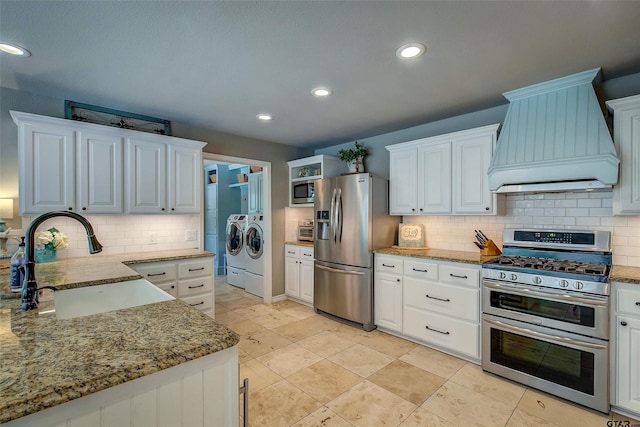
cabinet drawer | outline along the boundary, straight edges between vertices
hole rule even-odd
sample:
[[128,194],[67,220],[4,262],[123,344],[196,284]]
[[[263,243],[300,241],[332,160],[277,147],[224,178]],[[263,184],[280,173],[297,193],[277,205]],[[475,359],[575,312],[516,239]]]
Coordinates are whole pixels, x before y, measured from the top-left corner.
[[423,279],[434,280],[438,280],[438,264],[430,262],[418,260],[412,260],[404,259],[404,274],[409,277],[414,277]]
[[185,278],[205,276],[211,276],[213,273],[213,258],[207,258],[194,261],[181,262],[178,267],[179,269],[179,276],[181,279]]
[[401,274],[403,273],[403,260],[399,258],[394,258],[375,255],[375,270],[378,272]]
[[299,258],[300,256],[300,251],[301,247],[294,245],[285,245],[285,255],[286,257],[290,257]]
[[169,281],[176,280],[178,276],[177,271],[177,266],[175,262],[159,262],[157,263],[140,264],[131,266],[134,270],[143,276],[147,280],[155,284]]
[[208,293],[210,294],[206,294],[181,298],[185,302],[191,306],[201,311],[205,311],[212,310],[213,306],[213,293]]
[[405,276],[404,283],[404,300],[406,305],[460,318],[474,322],[479,322],[479,290],[419,280]]
[[192,279],[182,280],[179,282],[178,289],[178,294],[180,298],[184,297],[203,293],[212,292],[213,288],[213,279],[210,275],[209,277],[196,278]]
[[310,247],[301,247],[300,254],[300,258],[303,260],[313,260],[314,258],[314,248]]
[[439,265],[439,275],[440,281],[453,284],[471,287],[479,290],[479,269],[466,268],[462,267],[445,265]]
[[479,358],[479,325],[459,320],[411,307],[405,306],[403,314],[403,330],[404,334],[446,349],[475,358]]
[[638,291],[627,289],[618,289],[616,294],[617,304],[617,314],[623,314],[640,316],[640,290]]
[[175,298],[179,297],[178,296],[178,286],[176,282],[167,282],[169,283],[164,283],[156,285],[157,287],[166,292]]

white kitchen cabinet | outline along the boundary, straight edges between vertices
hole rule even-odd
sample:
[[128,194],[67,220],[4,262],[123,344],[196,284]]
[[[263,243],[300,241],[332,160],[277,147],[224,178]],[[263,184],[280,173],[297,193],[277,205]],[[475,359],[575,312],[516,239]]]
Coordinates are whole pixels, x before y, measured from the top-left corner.
[[13,118],[18,126],[19,174],[19,210],[22,215],[43,213],[55,210],[73,211],[88,214],[118,214],[123,212],[123,151],[122,138],[112,133],[102,131],[101,127],[86,129],[73,126],[74,122],[12,111]]
[[88,214],[161,213],[200,213],[202,202],[202,149],[205,143],[136,131],[11,111],[14,122],[18,125],[18,144],[20,211],[21,215],[38,214],[55,210],[65,210]]
[[494,131],[457,139],[453,143],[453,186],[454,202],[453,211],[458,214],[472,214],[495,213],[497,196],[489,190],[487,171],[490,165],[498,134]]
[[248,214],[254,214],[263,213],[263,172],[258,172],[249,174],[248,179]]
[[613,215],[640,215],[640,95],[615,100],[607,101],[607,105],[613,115],[614,143],[620,157],[619,182],[613,189]]
[[627,413],[635,418],[640,419],[640,361],[639,357],[640,351],[640,288],[637,284],[617,283],[613,284],[615,313],[613,332],[615,337],[613,393],[612,406],[622,410],[618,412]]
[[375,289],[375,324],[383,331],[388,331],[434,348],[459,356],[476,363],[480,362],[480,266],[427,259],[376,254]]
[[487,170],[489,166],[497,138],[498,124],[483,127],[386,146],[390,153],[390,213],[396,215],[458,214],[462,215],[497,214],[497,196],[491,193],[488,187]]
[[80,131],[77,146],[77,186],[79,201],[75,209],[87,214],[102,213],[119,214],[123,212],[123,139],[118,135],[113,135],[92,131]]
[[139,263],[128,265],[149,281],[173,296],[186,302],[195,308],[214,318],[214,294],[213,257],[201,257],[170,261],[163,261]]
[[176,214],[199,213],[201,209],[202,160],[201,151],[204,144],[193,141],[184,141],[180,144],[174,143],[160,143],[143,139],[127,138],[125,177],[128,183],[127,202],[126,209],[127,213],[145,214],[178,213]]
[[289,167],[289,207],[312,207],[314,203],[293,203],[292,184],[296,182],[321,179],[337,176],[342,172],[346,172],[348,170],[346,163],[335,157],[326,155],[318,155],[295,160],[287,162]]
[[376,268],[374,276],[374,321],[376,325],[390,331],[402,333],[403,294],[402,271],[402,266],[403,262],[402,258],[390,256],[376,256]]
[[313,305],[314,279],[314,267],[313,263],[314,255],[314,251],[313,247],[301,246],[299,245],[285,244],[285,294],[289,297],[309,305]]

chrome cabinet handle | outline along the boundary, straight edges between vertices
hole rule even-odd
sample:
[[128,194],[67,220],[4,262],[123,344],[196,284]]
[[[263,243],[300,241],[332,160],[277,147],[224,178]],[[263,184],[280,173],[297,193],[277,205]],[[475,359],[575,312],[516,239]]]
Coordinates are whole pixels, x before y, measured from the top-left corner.
[[450,272],[450,276],[455,278],[468,279],[468,276],[466,275],[462,276],[451,273]]
[[427,325],[425,325],[425,328],[428,330],[439,333],[445,335],[450,335],[450,332],[446,331],[447,332],[442,331],[432,328],[431,328]]
[[424,295],[428,298],[437,300],[445,302],[450,302],[451,300],[447,298],[446,299],[435,297],[433,297],[428,294]]
[[636,302],[635,303],[636,306],[640,306],[640,301],[638,301]]
[[239,392],[240,394],[244,394],[243,405],[243,427],[248,427],[249,423],[248,419],[249,415],[249,379],[245,378],[243,381],[243,385],[240,387]]

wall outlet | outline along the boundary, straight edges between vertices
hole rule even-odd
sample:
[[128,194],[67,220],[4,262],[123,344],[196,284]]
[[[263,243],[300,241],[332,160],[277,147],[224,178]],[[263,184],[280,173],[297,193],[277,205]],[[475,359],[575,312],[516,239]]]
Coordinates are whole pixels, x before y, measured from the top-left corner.
[[185,241],[193,241],[197,240],[197,234],[196,230],[185,230]]
[[157,244],[157,233],[155,232],[150,232],[148,235],[148,244],[153,245]]

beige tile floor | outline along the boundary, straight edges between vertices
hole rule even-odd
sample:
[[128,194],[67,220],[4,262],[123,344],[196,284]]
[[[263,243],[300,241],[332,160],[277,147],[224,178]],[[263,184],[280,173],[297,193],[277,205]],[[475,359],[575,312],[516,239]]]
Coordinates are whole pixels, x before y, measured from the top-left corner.
[[609,420],[629,420],[631,425],[640,423],[615,414],[607,416],[483,372],[479,366],[437,351],[379,331],[367,332],[315,314],[312,308],[290,301],[264,305],[260,299],[226,283],[224,277],[216,277],[216,318],[242,336],[239,344],[240,378],[249,378],[249,423],[251,427],[266,426],[326,427],[343,426],[489,426],[606,427]]

